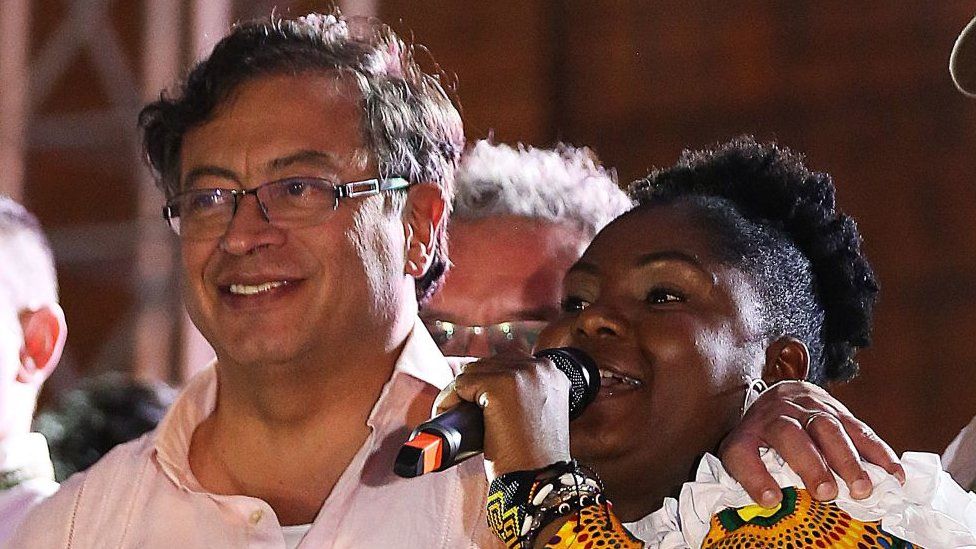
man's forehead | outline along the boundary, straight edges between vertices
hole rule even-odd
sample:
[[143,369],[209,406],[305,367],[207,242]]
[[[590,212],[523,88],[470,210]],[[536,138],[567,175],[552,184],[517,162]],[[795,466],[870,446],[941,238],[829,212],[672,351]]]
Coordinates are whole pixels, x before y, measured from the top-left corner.
[[325,170],[321,175],[329,175],[329,170],[338,173],[346,169],[363,167],[370,158],[362,126],[363,111],[360,103],[337,91],[331,75],[314,74],[306,77],[286,76],[268,76],[246,82],[205,122],[187,131],[180,151],[181,179],[187,185],[189,176],[210,175],[225,177],[234,174],[238,177],[265,177],[297,166]]
[[[349,168],[364,169],[369,166],[370,152],[365,149],[357,149],[345,154],[339,154],[332,151],[303,149],[292,152],[284,152],[280,156],[268,159],[260,171],[267,174],[275,174],[297,169],[304,170],[302,175],[334,176]],[[216,178],[241,183],[244,176],[235,171],[216,164],[203,163],[190,166],[181,177],[181,188],[193,187],[199,182]]]

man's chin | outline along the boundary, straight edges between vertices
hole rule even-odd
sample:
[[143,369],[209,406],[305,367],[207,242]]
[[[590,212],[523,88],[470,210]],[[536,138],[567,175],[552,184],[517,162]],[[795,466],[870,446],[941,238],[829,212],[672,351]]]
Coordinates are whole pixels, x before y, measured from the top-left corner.
[[274,365],[283,365],[297,362],[300,357],[307,354],[300,351],[295,341],[270,337],[266,338],[257,332],[244,338],[224,340],[229,344],[221,345],[217,353],[218,361],[226,365],[234,364],[245,368],[266,369]]

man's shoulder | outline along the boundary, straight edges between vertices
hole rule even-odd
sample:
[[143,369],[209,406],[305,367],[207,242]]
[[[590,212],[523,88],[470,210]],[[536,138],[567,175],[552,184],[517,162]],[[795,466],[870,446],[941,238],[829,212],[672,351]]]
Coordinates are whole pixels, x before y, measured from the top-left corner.
[[135,440],[116,446],[90,468],[69,478],[68,483],[78,476],[82,485],[96,487],[98,491],[115,493],[134,489],[138,486],[137,479],[141,471],[151,464],[153,454],[155,450],[155,433],[151,431]]
[[153,447],[153,439],[150,433],[130,442],[115,447],[95,464],[85,471],[74,474],[61,484],[60,489],[50,497],[39,503],[31,512],[11,541],[10,547],[52,547],[67,546],[74,526],[79,524],[98,525],[104,517],[119,516],[112,511],[124,508],[130,504],[131,496],[138,488],[137,480],[142,470],[150,463]]
[[150,431],[137,439],[118,445],[108,452],[97,462],[85,471],[72,476],[69,481],[76,476],[82,476],[82,478],[92,478],[87,482],[100,481],[107,477],[114,477],[120,475],[128,475],[137,469],[141,469],[150,461],[155,450],[155,431]]

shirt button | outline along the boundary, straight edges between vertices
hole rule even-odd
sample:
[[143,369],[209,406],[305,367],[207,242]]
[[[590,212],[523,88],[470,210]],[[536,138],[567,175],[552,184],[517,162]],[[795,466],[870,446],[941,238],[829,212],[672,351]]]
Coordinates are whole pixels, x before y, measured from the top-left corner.
[[259,509],[252,512],[249,519],[251,524],[255,525],[262,519],[263,515],[263,511]]

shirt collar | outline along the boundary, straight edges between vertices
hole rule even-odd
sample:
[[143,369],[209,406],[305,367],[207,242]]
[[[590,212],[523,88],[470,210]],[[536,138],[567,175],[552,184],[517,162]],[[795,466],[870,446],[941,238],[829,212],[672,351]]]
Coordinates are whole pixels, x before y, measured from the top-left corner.
[[457,369],[441,353],[421,320],[417,317],[413,328],[405,343],[402,351],[394,366],[393,373],[383,388],[367,419],[367,425],[375,432],[379,429],[381,437],[386,431],[402,426],[405,403],[397,397],[393,397],[398,380],[405,376],[434,387],[439,391],[444,389],[454,378]]
[[217,390],[216,359],[190,379],[153,434],[155,438],[154,444],[157,458],[164,473],[179,486],[191,485],[196,488],[197,484],[190,471],[189,460],[189,447],[192,436],[197,426],[206,419],[215,408]]
[[452,364],[445,359],[421,320],[417,318],[413,329],[405,344],[402,352],[394,367],[394,376],[398,372],[411,376],[442,390],[454,379],[456,372]]
[[[215,359],[189,381],[160,424],[154,435],[157,458],[165,474],[178,485],[200,489],[190,471],[188,455],[191,439],[196,427],[210,415],[216,406],[217,380]],[[387,418],[390,414],[380,412],[401,407],[399,403],[387,402],[393,385],[399,374],[409,376],[441,390],[453,380],[457,369],[441,353],[423,324],[418,317],[394,366],[393,372],[368,416],[366,424],[375,429],[380,417]]]

